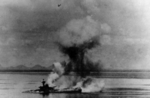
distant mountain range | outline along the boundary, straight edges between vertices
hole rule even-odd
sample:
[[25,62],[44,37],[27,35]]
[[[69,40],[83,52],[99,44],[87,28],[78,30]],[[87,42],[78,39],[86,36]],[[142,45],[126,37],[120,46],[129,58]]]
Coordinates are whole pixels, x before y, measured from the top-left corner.
[[51,70],[51,66],[45,67],[38,64],[31,67],[28,67],[24,65],[13,66],[9,67],[5,67],[5,68],[0,65],[0,70]]
[[40,65],[36,65],[30,68],[32,70],[46,70],[47,68]]

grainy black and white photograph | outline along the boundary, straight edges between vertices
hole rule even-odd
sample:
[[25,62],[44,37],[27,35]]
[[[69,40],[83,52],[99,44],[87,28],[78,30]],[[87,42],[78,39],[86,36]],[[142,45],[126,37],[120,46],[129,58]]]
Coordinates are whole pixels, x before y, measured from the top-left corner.
[[0,0],[0,98],[150,98],[150,0]]

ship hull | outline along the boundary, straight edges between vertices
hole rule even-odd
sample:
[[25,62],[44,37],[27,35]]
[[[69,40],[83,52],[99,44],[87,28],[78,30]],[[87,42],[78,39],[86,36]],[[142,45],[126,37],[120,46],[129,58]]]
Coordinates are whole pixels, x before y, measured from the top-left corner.
[[43,91],[38,89],[36,90],[31,90],[23,92],[24,93],[31,93],[44,94],[57,93],[81,93],[83,92],[79,89],[80,90],[61,90],[63,91],[55,90],[49,90]]

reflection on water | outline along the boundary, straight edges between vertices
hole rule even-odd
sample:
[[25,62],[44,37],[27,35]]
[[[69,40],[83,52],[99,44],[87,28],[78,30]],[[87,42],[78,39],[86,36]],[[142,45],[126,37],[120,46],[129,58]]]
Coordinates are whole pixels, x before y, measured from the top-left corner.
[[135,98],[141,98],[150,97],[150,90],[138,89],[118,88],[114,88],[116,89],[108,89],[103,92],[98,94],[99,93],[87,94],[57,94],[43,95],[43,98],[132,98],[130,97]]
[[0,74],[0,98],[132,98],[141,98],[150,97],[150,79],[127,79],[116,78],[118,79],[112,78],[105,78],[105,88],[101,93],[83,94],[53,94],[45,95],[26,93],[21,93],[24,91],[33,89],[37,89],[41,84],[42,79],[46,79],[48,75],[43,75],[37,74],[33,75],[27,74]]
[[58,95],[60,94],[56,95],[57,94],[48,96],[48,98],[99,98],[99,97],[98,93],[97,95],[83,94],[64,94],[60,95],[62,94]]
[[149,97],[150,97],[150,93],[149,95],[150,92],[145,93],[141,94],[143,93],[139,93],[135,92],[137,93],[133,92],[132,93],[126,92],[111,92],[107,93],[95,94],[51,94],[47,96],[43,96],[43,98],[131,98],[131,97],[136,98],[140,98],[144,97],[142,98]]
[[99,94],[90,94],[92,95],[88,94],[51,94],[48,96],[43,96],[43,98],[99,98],[100,97]]
[[98,93],[94,93],[86,94],[88,93],[84,94],[55,94],[43,95],[43,98],[143,98],[147,97],[149,98],[150,96],[150,89],[136,88],[111,88],[103,90],[103,92]]

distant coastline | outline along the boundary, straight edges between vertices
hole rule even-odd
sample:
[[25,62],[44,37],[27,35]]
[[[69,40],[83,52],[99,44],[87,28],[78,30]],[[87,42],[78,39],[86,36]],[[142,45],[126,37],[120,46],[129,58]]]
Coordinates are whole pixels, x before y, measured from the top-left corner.
[[3,69],[4,70],[0,70],[0,72],[51,72],[53,70],[15,70]]
[[52,68],[51,66],[45,67],[41,65],[37,65],[39,64],[32,66],[33,67],[28,67],[24,65],[13,66],[7,67],[2,67],[1,65],[0,69],[0,72],[49,72],[53,69]]
[[[118,70],[110,69],[103,69],[105,70],[101,70],[98,72],[91,72],[94,73],[106,73],[104,72],[108,73],[110,72],[111,73],[125,73],[123,72],[127,73],[125,72],[133,73],[137,73],[135,72],[140,73],[149,72],[150,74],[150,70],[120,70],[116,69]],[[50,72],[53,70],[51,69],[34,69],[36,70],[32,69],[0,69],[0,72]]]
[[[150,70],[102,70],[98,72],[90,72],[92,73],[88,76],[91,76],[99,78],[129,78],[134,79],[132,78],[137,79],[150,79]],[[43,75],[47,75],[53,70],[0,70],[0,74],[8,74],[6,73],[11,74],[26,74],[37,75],[35,74]],[[87,73],[85,72],[81,72],[85,74]],[[72,75],[76,75],[74,74],[69,74]],[[68,75],[67,73],[66,75]]]

